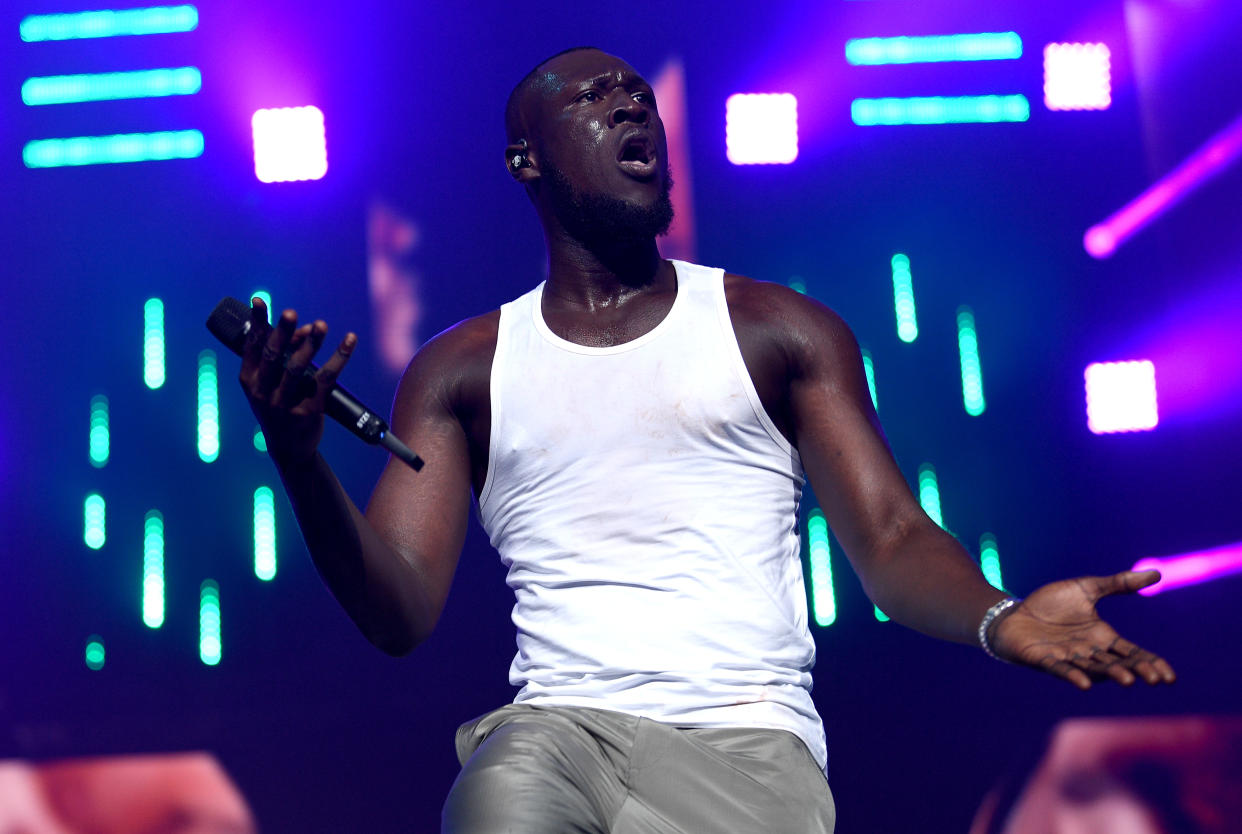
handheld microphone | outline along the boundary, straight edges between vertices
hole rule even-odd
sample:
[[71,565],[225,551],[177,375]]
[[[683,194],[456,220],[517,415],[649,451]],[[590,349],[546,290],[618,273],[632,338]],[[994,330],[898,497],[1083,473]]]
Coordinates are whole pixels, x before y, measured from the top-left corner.
[[[333,385],[325,400],[325,414],[343,425],[359,438],[372,445],[380,445],[419,472],[425,462],[390,432],[387,423],[340,385]],[[236,298],[226,297],[220,301],[207,319],[206,326],[212,334],[237,355],[242,356],[248,335],[255,324],[252,319],[250,306]],[[316,385],[315,376],[318,367],[312,364],[303,370],[303,389],[307,396],[313,394]],[[265,339],[272,328],[264,322],[259,325],[258,338]],[[282,364],[288,361],[287,353],[282,359]]]

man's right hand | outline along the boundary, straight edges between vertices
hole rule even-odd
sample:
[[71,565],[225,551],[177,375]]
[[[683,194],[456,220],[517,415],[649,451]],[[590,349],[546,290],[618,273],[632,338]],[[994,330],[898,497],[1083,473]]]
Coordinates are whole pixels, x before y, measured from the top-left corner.
[[265,303],[260,298],[253,298],[251,312],[252,326],[244,348],[239,380],[266,440],[268,451],[278,466],[296,466],[312,460],[323,432],[325,399],[356,346],[357,339],[354,333],[347,333],[334,353],[315,374],[313,391],[309,390],[303,373],[321,346],[328,332],[327,324],[322,319],[298,327],[296,311],[287,308],[266,336],[268,313]]

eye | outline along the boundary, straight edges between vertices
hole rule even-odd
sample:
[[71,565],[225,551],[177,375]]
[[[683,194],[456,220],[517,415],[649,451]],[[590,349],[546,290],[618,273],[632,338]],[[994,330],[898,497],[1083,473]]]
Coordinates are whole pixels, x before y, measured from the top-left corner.
[[577,100],[580,101],[591,102],[599,100],[601,98],[599,94],[596,90],[586,90],[578,96]]
[[646,91],[640,91],[633,94],[632,98],[636,101],[647,105],[655,106],[655,99],[653,93]]

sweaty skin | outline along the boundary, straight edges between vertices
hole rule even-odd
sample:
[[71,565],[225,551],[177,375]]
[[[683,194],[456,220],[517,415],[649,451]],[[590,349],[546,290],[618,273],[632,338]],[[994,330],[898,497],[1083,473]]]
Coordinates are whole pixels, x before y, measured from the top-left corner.
[[[498,310],[464,321],[429,341],[412,360],[397,389],[391,430],[427,461],[419,474],[395,459],[384,469],[364,515],[349,499],[316,448],[322,429],[322,402],[357,341],[350,333],[320,371],[317,394],[295,403],[295,386],[278,362],[283,350],[293,347],[289,367],[294,379],[323,343],[328,328],[321,320],[299,328],[294,311],[286,309],[266,344],[248,344],[240,377],[290,497],[312,558],[329,587],[368,639],[391,654],[404,654],[428,636],[442,611],[464,539],[472,489],[479,494],[486,476],[491,417],[489,383],[499,318]],[[892,457],[871,404],[857,344],[845,323],[826,306],[779,285],[726,275],[726,302],[745,364],[765,409],[781,432],[794,444],[827,517],[871,599],[895,620],[930,635],[973,645],[983,613],[1005,595],[987,583],[965,550],[923,512]],[[654,328],[670,310],[677,291],[674,267],[659,257],[654,234],[600,236],[575,219],[573,199],[607,199],[640,213],[657,208],[668,179],[665,133],[650,86],[626,62],[590,48],[551,58],[521,91],[507,117],[506,170],[525,188],[542,223],[550,261],[542,311],[548,326],[560,337],[583,345],[606,346],[629,342]],[[1096,680],[1172,682],[1175,675],[1166,661],[1127,642],[1097,616],[1093,604],[1104,595],[1131,592],[1158,580],[1158,573],[1124,573],[1050,583],[1031,594],[993,629],[993,645],[1000,657],[1057,675],[1085,690]],[[625,162],[625,148],[641,146],[637,161]],[[258,321],[267,313],[258,299],[252,313]],[[554,181],[572,184],[572,200]]]

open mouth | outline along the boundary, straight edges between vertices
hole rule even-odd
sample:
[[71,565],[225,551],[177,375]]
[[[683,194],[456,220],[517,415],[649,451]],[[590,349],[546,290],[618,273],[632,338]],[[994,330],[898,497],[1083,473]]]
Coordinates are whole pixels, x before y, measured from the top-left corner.
[[656,171],[657,156],[654,144],[649,136],[642,134],[637,134],[623,141],[617,157],[618,164],[626,173],[638,178],[646,178],[652,176]]

